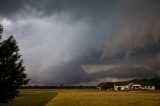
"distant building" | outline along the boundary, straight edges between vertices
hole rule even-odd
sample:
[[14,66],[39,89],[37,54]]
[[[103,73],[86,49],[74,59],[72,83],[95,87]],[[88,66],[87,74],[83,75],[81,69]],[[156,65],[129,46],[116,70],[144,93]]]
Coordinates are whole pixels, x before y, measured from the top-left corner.
[[114,85],[114,90],[123,90],[121,91],[127,90],[125,91],[130,90],[155,90],[155,86],[153,84],[149,83],[138,84],[136,83],[118,83]]
[[101,87],[97,87],[97,90],[102,90],[102,88]]

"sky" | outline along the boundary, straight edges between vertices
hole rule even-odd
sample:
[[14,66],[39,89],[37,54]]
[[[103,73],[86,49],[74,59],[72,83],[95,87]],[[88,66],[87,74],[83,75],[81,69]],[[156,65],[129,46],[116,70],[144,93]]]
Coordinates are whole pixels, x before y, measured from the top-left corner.
[[9,35],[13,35],[16,39],[20,49],[28,77],[31,79],[30,84],[43,85],[96,85],[101,82],[112,81],[121,81],[138,78],[148,78],[160,76],[160,0],[0,0],[0,24],[2,24],[4,28],[3,39],[7,38]]

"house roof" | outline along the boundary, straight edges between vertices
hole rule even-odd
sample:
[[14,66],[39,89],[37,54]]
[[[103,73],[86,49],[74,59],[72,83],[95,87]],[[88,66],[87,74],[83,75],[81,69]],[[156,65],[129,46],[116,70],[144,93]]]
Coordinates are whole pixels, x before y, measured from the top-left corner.
[[143,85],[138,84],[134,84],[136,83],[132,84],[132,86],[137,86],[138,87]]

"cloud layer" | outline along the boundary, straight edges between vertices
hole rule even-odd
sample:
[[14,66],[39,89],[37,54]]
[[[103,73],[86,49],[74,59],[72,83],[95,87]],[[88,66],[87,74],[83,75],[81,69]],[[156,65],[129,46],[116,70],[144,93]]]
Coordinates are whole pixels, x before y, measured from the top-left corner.
[[160,14],[160,4],[159,0],[117,0],[65,0],[36,0],[36,2],[32,0],[0,0],[0,22],[5,28],[4,37],[11,34],[15,36],[20,46],[21,52],[25,61],[27,72],[31,78],[31,84],[55,84],[57,85],[62,84],[71,85],[86,82],[98,81],[103,78],[139,78],[159,76],[160,74],[160,60],[159,56],[160,52],[160,20],[159,22]]

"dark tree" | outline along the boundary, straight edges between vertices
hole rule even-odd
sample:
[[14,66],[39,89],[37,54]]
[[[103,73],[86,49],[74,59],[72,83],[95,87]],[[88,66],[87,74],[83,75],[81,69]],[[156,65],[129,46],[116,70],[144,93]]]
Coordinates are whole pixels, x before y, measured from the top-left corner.
[[24,65],[23,67],[23,62],[19,53],[19,48],[16,42],[16,41],[13,36],[11,36],[7,39],[6,40],[2,40],[1,35],[2,37],[3,28],[0,24],[0,102],[8,102],[14,99],[18,94],[18,88],[22,85],[24,85],[28,83],[29,79],[27,78],[27,74],[24,73],[25,69]]
[[155,88],[160,90],[160,77],[153,77],[155,78],[151,78],[150,80],[155,86]]
[[114,83],[112,82],[103,82],[105,83],[101,83],[97,86],[101,87],[101,89],[105,90],[112,89],[114,87]]

